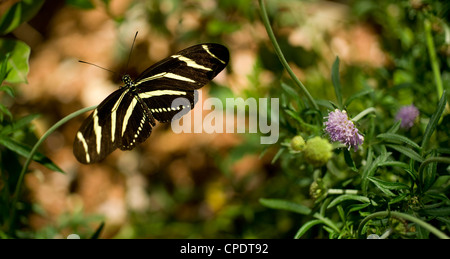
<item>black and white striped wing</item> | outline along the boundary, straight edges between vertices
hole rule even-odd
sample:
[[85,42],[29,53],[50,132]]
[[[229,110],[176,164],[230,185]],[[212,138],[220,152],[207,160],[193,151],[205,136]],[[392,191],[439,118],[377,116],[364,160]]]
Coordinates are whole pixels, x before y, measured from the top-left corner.
[[[143,72],[134,83],[128,76],[124,77],[125,86],[114,92],[105,99],[89,116],[84,122],[77,133],[74,143],[73,150],[76,157],[80,162],[85,164],[94,163],[102,160],[117,148],[124,150],[130,150],[140,143],[144,142],[150,135],[152,128],[155,124],[155,119],[161,122],[171,121],[175,116],[181,116],[191,110],[195,103],[195,89],[201,88],[225,68],[229,59],[229,53],[226,47],[218,44],[199,44],[181,51],[153,65]],[[177,98],[180,102],[174,102]]]
[[76,135],[73,147],[73,151],[75,156],[80,162],[85,164],[94,163],[102,160],[117,148],[124,150],[131,150],[138,144],[145,141],[151,134],[152,127],[151,122],[154,126],[154,118],[148,118],[137,98],[130,94],[128,88],[121,88],[110,95],[86,118]]
[[[161,122],[167,122],[172,120],[175,115],[181,116],[191,110],[195,106],[194,90],[202,87],[210,81],[225,68],[229,60],[229,53],[226,47],[213,43],[196,45],[183,50],[151,66],[140,75],[135,82],[139,97],[147,104],[155,119]],[[178,98],[182,98],[186,101],[180,100],[182,105],[172,106],[173,101]]]

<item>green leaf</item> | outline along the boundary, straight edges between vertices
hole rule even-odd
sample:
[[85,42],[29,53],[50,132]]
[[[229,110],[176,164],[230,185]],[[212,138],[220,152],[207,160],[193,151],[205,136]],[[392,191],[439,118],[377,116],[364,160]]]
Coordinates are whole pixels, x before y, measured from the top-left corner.
[[434,131],[435,130],[444,110],[447,102],[446,95],[446,91],[444,91],[440,100],[438,104],[438,106],[435,113],[434,113],[430,119],[429,123],[428,123],[424,134],[423,139],[421,146],[424,152],[425,151],[427,150],[428,143]]
[[337,56],[332,66],[331,76],[333,85],[335,90],[335,93],[336,95],[339,108],[341,109],[343,108],[342,95],[342,88],[340,83],[339,70],[339,64],[340,62],[338,57]]
[[[369,177],[373,175],[376,170],[380,165],[381,164],[385,162],[391,153],[387,152],[383,152],[372,161],[371,157],[369,157],[367,157],[371,159],[367,159],[368,163],[365,167],[362,173],[362,181],[361,186],[362,184],[362,190],[364,194],[367,194],[368,185],[369,181]],[[374,154],[370,153],[371,156]]]
[[369,177],[368,179],[378,187],[381,191],[387,195],[392,197],[396,196],[395,194],[390,191],[390,190],[394,190],[409,189],[408,185],[401,183],[395,183],[382,180],[378,179],[374,177]]
[[271,164],[275,164],[275,163],[279,158],[281,155],[286,149],[283,147],[279,149],[276,154],[273,158],[271,162]]
[[0,56],[6,56],[9,52],[11,56],[7,60],[7,68],[8,73],[4,81],[11,83],[27,83],[27,76],[29,69],[29,64],[28,64],[30,53],[30,47],[24,43],[20,41],[11,39],[0,39]]
[[0,121],[3,121],[3,117],[4,119],[3,115],[7,115],[9,118],[11,120],[13,116],[12,115],[10,111],[9,111],[7,107],[1,104],[0,105]]
[[293,88],[289,85],[285,83],[282,82],[281,84],[281,88],[289,95],[292,97],[297,98],[299,98],[299,93]]
[[270,199],[262,198],[259,200],[261,204],[269,208],[276,209],[286,210],[305,215],[307,215],[311,213],[311,209],[303,205],[296,203],[284,200],[278,199]]
[[347,98],[344,104],[344,108],[345,107],[349,106],[352,101],[361,97],[365,95],[370,94],[374,92],[374,90],[370,88],[371,89],[365,89],[354,94]]
[[352,200],[357,201],[363,203],[370,203],[370,199],[365,196],[350,194],[343,194],[334,199],[328,206],[327,209],[334,207],[336,205],[345,201]]
[[242,26],[238,23],[233,23],[228,20],[229,21],[220,21],[219,19],[215,19],[208,22],[206,28],[207,31],[210,35],[215,36],[220,35],[224,33],[226,34],[230,34],[238,30]]
[[8,72],[7,67],[8,67],[8,63],[7,63],[9,58],[11,54],[10,53],[6,53],[1,63],[0,72],[0,85],[1,85],[7,76]]
[[353,204],[348,206],[348,211],[347,213],[349,214],[355,211],[363,211],[361,210],[371,205],[370,203],[363,203],[361,204]]
[[388,161],[380,163],[379,164],[380,168],[382,166],[386,166],[399,167],[405,169],[409,168],[409,165],[403,162],[395,161]]
[[408,157],[414,160],[419,162],[423,162],[424,158],[417,153],[413,150],[407,147],[406,147],[399,145],[387,144],[386,146],[392,148]]
[[91,0],[66,0],[66,4],[82,9],[93,9],[95,7]]
[[284,109],[285,113],[289,115],[292,118],[301,124],[303,124],[303,121],[301,117],[295,112],[289,109]]
[[294,238],[297,239],[298,239],[302,236],[312,227],[319,224],[323,224],[325,223],[321,220],[311,220],[302,225],[300,229],[297,232]]
[[26,126],[33,120],[38,117],[39,117],[39,114],[32,114],[27,116],[26,116],[6,126],[1,130],[0,135],[7,135],[13,133],[18,130]]
[[407,184],[395,182],[390,182],[378,179],[374,177],[369,177],[369,180],[378,186],[385,189],[394,190],[409,189],[409,187]]
[[42,6],[45,0],[22,0],[16,3],[1,16],[0,21],[0,35],[4,35],[12,31],[16,28],[21,24],[29,20],[36,15]]
[[98,239],[100,235],[102,230],[103,230],[105,223],[106,222],[102,222],[95,232],[91,237],[91,239]]
[[395,122],[392,126],[387,132],[388,133],[394,133],[398,131],[400,127],[401,123],[401,120],[399,120]]
[[[0,144],[4,146],[14,152],[22,156],[27,157],[30,153],[31,149],[30,147],[26,145],[9,138],[0,138]],[[37,152],[36,152],[34,156],[33,155],[33,160],[43,165],[49,169],[55,171],[59,172],[64,173],[62,169],[61,169],[48,158],[41,153]]]
[[104,4],[108,6],[109,5],[111,0],[101,0]]
[[420,210],[421,215],[422,214],[425,214],[431,216],[447,217],[450,216],[450,207],[439,207],[441,208],[436,208],[424,209]]
[[408,138],[404,136],[393,133],[384,133],[377,135],[378,136],[376,137],[387,141],[400,142],[411,146],[412,147],[417,149],[420,150],[420,146]]
[[388,203],[391,205],[404,200],[411,194],[408,193],[402,193],[397,196],[391,199]]
[[348,149],[345,149],[343,150],[344,154],[344,158],[346,163],[349,167],[352,170],[356,172],[358,171],[358,168],[357,170],[356,165],[353,159],[352,158],[350,153]]
[[430,163],[426,165],[422,171],[420,177],[421,175],[420,179],[422,183],[422,190],[425,191],[429,189],[434,183],[436,179],[437,162],[434,163]]
[[1,86],[0,89],[0,91],[3,91],[12,97],[14,97],[14,92],[12,88],[8,86],[4,85],[6,86]]

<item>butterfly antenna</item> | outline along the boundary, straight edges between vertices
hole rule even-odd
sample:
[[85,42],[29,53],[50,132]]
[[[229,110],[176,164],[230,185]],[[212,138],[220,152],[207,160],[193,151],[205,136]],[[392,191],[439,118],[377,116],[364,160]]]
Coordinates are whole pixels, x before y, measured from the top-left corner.
[[92,63],[80,60],[78,61],[81,63],[92,65],[94,66],[110,72],[116,74],[118,73],[114,71],[113,71],[97,65]]
[[138,34],[138,31],[136,31],[133,41],[132,45],[130,50],[128,59],[126,69],[128,69],[128,67],[131,57],[132,52],[135,42],[136,39]]

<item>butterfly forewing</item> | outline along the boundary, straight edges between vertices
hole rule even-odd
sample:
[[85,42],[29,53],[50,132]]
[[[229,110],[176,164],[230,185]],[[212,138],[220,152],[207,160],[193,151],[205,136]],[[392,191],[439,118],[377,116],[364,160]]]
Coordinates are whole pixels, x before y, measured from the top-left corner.
[[[187,48],[157,63],[149,68],[140,75],[136,81],[136,85],[138,89],[139,95],[148,106],[156,119],[161,122],[166,122],[171,121],[176,114],[178,118],[190,111],[195,106],[194,89],[200,88],[214,78],[218,73],[224,69],[229,60],[229,53],[226,47],[218,44],[201,44]],[[186,99],[175,103],[173,101],[180,98]]]
[[77,133],[74,143],[74,153],[79,162],[88,164],[100,161],[117,148],[124,150],[131,150],[138,144],[143,142],[150,136],[152,128],[155,124],[154,119],[164,123],[180,117],[193,108],[196,101],[195,96],[195,90],[203,86],[215,77],[227,65],[229,58],[229,53],[226,47],[218,44],[199,44],[181,51],[153,65],[147,69],[133,82],[125,82],[125,86],[114,92],[101,103],[84,122]]
[[113,107],[117,104],[123,104],[123,99],[127,96],[124,88],[115,91],[110,95],[101,103],[98,106],[85,120],[76,135],[73,148],[74,155],[81,163],[92,163],[103,159],[114,150],[117,148],[117,141],[115,137],[117,134],[114,132],[117,128],[118,121],[121,117],[117,115],[118,109]]
[[218,44],[200,44],[185,49],[153,65],[146,70],[136,79],[135,83],[137,87],[142,88],[150,87],[157,84],[166,85],[172,85],[177,87],[181,90],[196,89],[200,88],[214,78],[218,73],[224,69],[228,62],[229,58],[229,53],[226,47]]

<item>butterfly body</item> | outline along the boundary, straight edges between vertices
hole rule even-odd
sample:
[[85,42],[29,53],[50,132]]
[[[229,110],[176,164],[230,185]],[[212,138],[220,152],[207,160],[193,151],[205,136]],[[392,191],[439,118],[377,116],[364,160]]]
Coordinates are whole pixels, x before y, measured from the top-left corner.
[[[129,75],[123,75],[122,80],[124,85],[112,93],[103,101],[98,106],[83,123],[76,135],[73,148],[74,154],[78,161],[87,164],[98,162],[102,160],[115,149],[130,150],[146,140],[150,136],[152,127],[156,125],[155,120],[162,122],[169,122],[176,116],[181,116],[191,110],[195,104],[194,91],[205,85],[224,69],[229,59],[229,52],[225,46],[209,43],[192,46],[158,62],[146,69],[134,82]],[[178,98],[184,98],[187,105],[173,106],[174,101]]]

